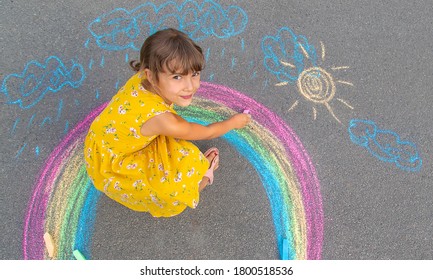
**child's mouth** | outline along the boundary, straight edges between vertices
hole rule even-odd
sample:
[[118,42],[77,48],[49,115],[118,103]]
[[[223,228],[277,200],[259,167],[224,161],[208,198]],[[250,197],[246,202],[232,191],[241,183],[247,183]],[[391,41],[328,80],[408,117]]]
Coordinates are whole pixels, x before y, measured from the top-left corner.
[[193,95],[189,95],[185,96],[179,96],[182,98],[187,100],[192,98]]

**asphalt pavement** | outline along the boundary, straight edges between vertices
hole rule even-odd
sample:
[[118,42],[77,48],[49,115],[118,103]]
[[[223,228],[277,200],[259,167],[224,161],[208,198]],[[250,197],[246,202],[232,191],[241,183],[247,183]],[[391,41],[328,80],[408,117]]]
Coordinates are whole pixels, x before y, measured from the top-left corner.
[[[298,200],[291,196],[287,203],[291,208],[303,202],[303,210],[288,220],[292,225],[307,226],[299,235],[289,227],[285,232],[297,242],[293,247],[299,258],[316,256],[331,260],[433,259],[433,150],[433,5],[432,1],[281,1],[127,1],[40,0],[36,1],[1,1],[0,20],[0,35],[2,54],[0,106],[1,168],[0,222],[2,226],[0,260],[44,257],[41,235],[35,231],[36,222],[53,230],[54,239],[80,244],[86,257],[93,259],[201,259],[237,260],[256,259],[279,259],[281,247],[275,203],[269,180],[285,178],[281,172],[268,175],[251,156],[264,150],[272,155],[275,147],[266,148],[264,140],[247,153],[236,138],[223,138],[196,143],[202,149],[217,145],[221,152],[221,163],[212,186],[202,193],[199,207],[169,219],[156,219],[145,213],[134,212],[97,193],[77,193],[77,199],[90,198],[80,206],[69,204],[68,184],[80,171],[64,171],[61,183],[60,174],[52,173],[63,161],[72,168],[74,164],[68,149],[80,136],[75,129],[113,95],[132,73],[128,66],[129,60],[138,58],[141,43],[152,32],[167,27],[175,27],[188,33],[204,50],[207,62],[201,81],[220,90],[231,89],[240,94],[237,100],[220,100],[204,86],[202,101],[219,101],[223,109],[238,110],[245,100],[254,100],[257,124],[265,127],[272,121],[282,121],[268,131],[280,145],[302,147],[302,155],[277,159],[281,162],[288,161],[295,170],[300,158],[309,160],[310,171],[304,178],[293,170],[294,185],[314,181],[314,201],[302,191]],[[58,219],[74,225],[75,234],[64,228],[59,237]],[[72,248],[62,247],[60,258],[72,258]],[[266,130],[256,130],[251,136],[261,140]],[[276,128],[284,128],[293,138],[277,138],[284,134]],[[309,221],[310,210],[317,219]],[[72,214],[60,218],[60,212]],[[198,109],[206,109],[202,102]]]

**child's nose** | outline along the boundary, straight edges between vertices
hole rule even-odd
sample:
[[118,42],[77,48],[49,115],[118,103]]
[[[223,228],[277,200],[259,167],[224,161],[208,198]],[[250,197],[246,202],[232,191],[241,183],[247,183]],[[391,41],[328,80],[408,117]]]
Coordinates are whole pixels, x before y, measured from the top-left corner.
[[184,79],[185,83],[185,90],[190,91],[191,91],[195,88],[194,87],[193,81],[191,77],[187,77],[189,78]]

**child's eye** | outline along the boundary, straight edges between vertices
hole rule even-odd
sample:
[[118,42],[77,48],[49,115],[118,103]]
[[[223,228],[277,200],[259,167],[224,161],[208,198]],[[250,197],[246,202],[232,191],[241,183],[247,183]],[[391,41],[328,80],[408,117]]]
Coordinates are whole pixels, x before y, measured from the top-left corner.
[[180,80],[182,77],[179,75],[175,75],[174,74],[173,79],[178,80]]
[[193,72],[192,75],[194,77],[201,75],[200,74],[200,72]]

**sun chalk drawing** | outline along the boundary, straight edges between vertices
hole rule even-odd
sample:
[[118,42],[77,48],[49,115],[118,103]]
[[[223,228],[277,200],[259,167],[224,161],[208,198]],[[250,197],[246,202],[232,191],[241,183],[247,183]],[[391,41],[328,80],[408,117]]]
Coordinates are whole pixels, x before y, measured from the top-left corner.
[[74,88],[78,88],[84,82],[86,75],[83,66],[71,59],[71,65],[68,69],[61,59],[55,56],[49,56],[43,64],[36,61],[32,61],[28,63],[22,73],[15,73],[7,75],[3,81],[1,90],[6,97],[8,104],[16,104],[25,109],[31,108],[43,99],[46,94],[50,92],[55,93],[59,92],[63,87],[68,86]]
[[[315,105],[324,105],[336,121],[341,122],[332,109],[330,102],[334,99],[336,92],[336,83],[353,86],[352,83],[342,80],[334,80],[333,76],[326,70],[317,66],[319,61],[325,62],[326,52],[323,42],[320,42],[321,48],[321,55],[319,59],[315,47],[309,44],[307,39],[301,35],[296,35],[289,27],[283,27],[278,32],[276,36],[265,36],[262,40],[262,48],[264,55],[264,64],[266,69],[270,72],[274,74],[279,81],[275,86],[284,86],[290,84],[296,83],[298,91],[304,99],[312,103],[313,119],[317,120],[317,110]],[[348,102],[340,98],[335,99],[351,109],[354,109]],[[348,66],[339,66],[330,68],[333,71],[349,69]],[[297,99],[288,110],[291,111],[300,103]]]
[[[323,210],[319,182],[313,164],[299,139],[292,129],[272,111],[244,94],[224,86],[203,82],[197,94],[197,98],[192,105],[184,109],[179,109],[179,113],[188,120],[206,124],[220,120],[234,113],[249,108],[254,120],[245,128],[228,133],[222,137],[252,164],[260,178],[270,204],[279,252],[282,257],[283,239],[288,241],[288,259],[321,259],[323,232]],[[91,242],[100,192],[95,190],[86,174],[84,162],[82,155],[84,138],[92,121],[105,107],[105,103],[92,112],[68,134],[66,138],[58,145],[49,157],[33,189],[24,222],[23,251],[24,259],[44,259],[49,258],[44,245],[43,235],[46,231],[52,234],[56,249],[54,259],[73,259],[73,250],[80,250],[87,259],[91,258]]]
[[397,133],[387,130],[379,130],[375,122],[368,120],[351,119],[348,131],[352,142],[367,149],[373,156],[383,161],[393,163],[399,168],[406,171],[419,171],[422,166],[422,160],[415,144],[409,141],[402,141]]
[[[170,1],[158,6],[151,2],[148,2],[135,8],[130,11],[123,8],[118,8],[97,18],[88,25],[88,30],[95,39],[97,45],[101,48],[106,50],[117,51],[129,49],[139,50],[145,38],[159,30],[169,27],[174,27],[186,33],[195,41],[200,41],[209,37],[214,36],[218,38],[228,38],[242,33],[247,25],[248,19],[246,12],[240,7],[232,5],[225,8],[214,1],[210,0],[205,0],[200,4],[196,1],[188,0],[180,4]],[[87,47],[90,39],[88,39],[86,45]]]

